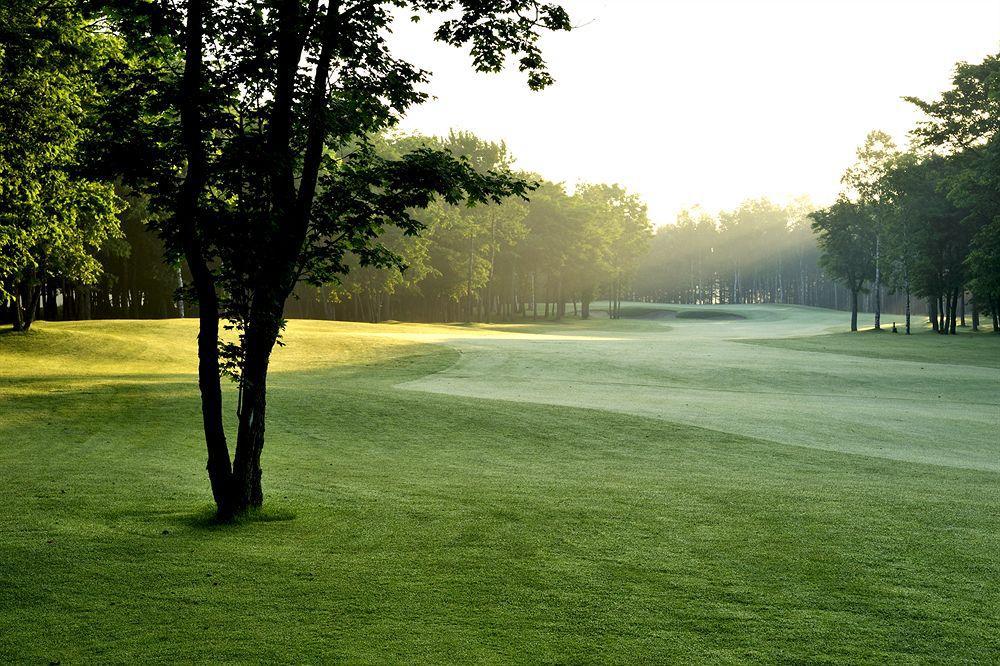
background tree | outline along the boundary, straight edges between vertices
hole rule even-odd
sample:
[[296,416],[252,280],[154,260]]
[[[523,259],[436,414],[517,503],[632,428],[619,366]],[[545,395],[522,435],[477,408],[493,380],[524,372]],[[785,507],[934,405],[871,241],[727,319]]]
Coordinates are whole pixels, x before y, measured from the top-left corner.
[[93,22],[72,4],[46,3],[35,0],[14,0],[0,7],[0,256],[0,296],[13,299],[15,329],[28,330],[35,316],[45,282],[63,278],[85,283],[94,283],[101,271],[95,255],[105,242],[119,234],[117,214],[121,206],[110,184],[80,176],[79,147],[84,134],[84,118],[97,97],[93,74],[113,55],[118,42],[94,28]]
[[996,280],[989,257],[990,249],[1000,244],[997,236],[1000,226],[1000,167],[1000,54],[989,56],[980,63],[958,63],[951,87],[936,100],[927,101],[912,97],[906,98],[926,114],[927,118],[919,123],[913,134],[919,144],[949,159],[953,166],[942,185],[955,205],[968,211],[963,223],[972,240],[977,255],[968,261],[976,311],[983,309],[991,313],[996,324],[998,304],[989,288]]
[[875,268],[875,234],[868,215],[859,204],[841,198],[829,208],[813,212],[810,216],[813,220],[812,227],[817,236],[821,254],[820,263],[826,271],[846,285],[851,295],[851,331],[857,331],[858,297],[865,289],[865,284],[874,278]]
[[873,228],[874,242],[874,298],[875,330],[881,330],[882,282],[882,244],[886,223],[891,211],[891,192],[888,187],[888,175],[898,155],[898,151],[892,138],[884,132],[876,130],[869,133],[864,142],[857,150],[857,162],[846,171],[842,179],[843,184],[847,187],[847,195],[861,205],[860,209],[870,220]]

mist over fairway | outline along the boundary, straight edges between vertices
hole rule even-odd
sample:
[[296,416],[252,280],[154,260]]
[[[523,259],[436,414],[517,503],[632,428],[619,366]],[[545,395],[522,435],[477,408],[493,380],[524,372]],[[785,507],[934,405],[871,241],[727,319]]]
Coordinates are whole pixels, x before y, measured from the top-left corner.
[[[320,651],[332,660],[409,662],[590,660],[810,660],[997,660],[1000,593],[1000,445],[988,435],[1000,419],[1000,340],[986,334],[945,340],[933,335],[828,334],[844,314],[786,306],[724,306],[745,320],[656,319],[472,326],[293,321],[273,361],[265,486],[269,505],[253,522],[224,528],[213,524],[202,469],[188,463],[202,452],[193,353],[196,321],[41,322],[32,334],[0,338],[0,463],[6,471],[0,541],[0,659],[168,661],[180,654],[193,661],[310,660]],[[200,629],[221,622],[225,631],[205,635]]]

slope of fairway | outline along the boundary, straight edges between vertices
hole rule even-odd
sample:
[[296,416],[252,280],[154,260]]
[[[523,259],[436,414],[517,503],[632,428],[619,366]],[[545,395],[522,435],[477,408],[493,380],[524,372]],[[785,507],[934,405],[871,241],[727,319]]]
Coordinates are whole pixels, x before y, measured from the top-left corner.
[[[43,323],[29,336],[0,333],[0,662],[445,662],[862,661],[1000,661],[1000,488],[995,437],[984,437],[982,422],[997,424],[995,367],[934,365],[934,378],[955,385],[938,413],[912,362],[851,357],[728,341],[808,335],[842,323],[841,313],[744,308],[744,321],[681,320],[460,327],[293,322],[273,364],[265,468],[266,511],[257,520],[229,527],[211,524],[199,423],[192,321]],[[831,444],[817,386],[825,383],[829,411],[845,404],[839,445]],[[949,410],[948,435],[932,446],[916,432]],[[699,391],[711,394],[696,410],[683,401]],[[897,414],[905,394],[916,398],[906,419]],[[859,408],[874,397],[882,415]],[[872,452],[873,436],[893,451]],[[776,411],[773,425],[756,410]]]
[[[655,320],[602,322],[576,328],[577,336],[567,336],[563,328],[546,329],[560,336],[551,338],[542,327],[531,327],[532,336],[454,335],[446,343],[462,352],[459,362],[445,371],[405,384],[407,388],[430,392],[600,409],[647,416],[795,445],[902,460],[1000,471],[1000,444],[996,441],[1000,414],[1000,337],[983,333],[974,340],[954,340],[941,336],[884,336],[865,347],[869,353],[844,353],[865,337],[825,336],[802,338],[844,328],[843,313],[790,306],[725,306],[725,310],[746,318],[738,321],[674,317],[667,328]],[[699,309],[670,305],[672,311],[718,313],[717,307]],[[840,341],[836,353],[820,353],[825,339]]]

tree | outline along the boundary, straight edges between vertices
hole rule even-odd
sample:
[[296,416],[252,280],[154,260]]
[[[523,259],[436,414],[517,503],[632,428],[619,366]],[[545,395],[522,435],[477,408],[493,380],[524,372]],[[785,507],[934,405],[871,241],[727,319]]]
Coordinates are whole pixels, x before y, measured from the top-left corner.
[[966,261],[966,266],[970,276],[970,284],[976,304],[991,315],[994,333],[1000,333],[1000,219],[996,219],[988,226],[978,232],[972,242],[972,249]]
[[966,261],[973,287],[974,310],[992,309],[995,328],[998,321],[990,285],[996,282],[995,263],[990,260],[991,252],[1000,242],[996,235],[1000,232],[1000,158],[1000,53],[986,57],[981,63],[960,63],[956,66],[951,88],[947,90],[936,100],[928,101],[912,97],[905,98],[927,114],[914,131],[914,137],[919,144],[947,158],[953,166],[942,185],[953,203],[967,212],[963,225],[972,239],[973,254]]
[[647,250],[652,231],[645,204],[637,195],[628,193],[621,185],[585,184],[577,188],[574,198],[584,206],[587,227],[582,230],[582,238],[591,240],[589,244],[583,243],[580,248],[583,254],[576,262],[578,266],[589,267],[590,280],[585,274],[579,281],[583,284],[587,311],[593,290],[592,283],[604,276],[609,282],[610,317],[617,318],[620,313],[620,303],[623,290],[633,275],[640,260]]
[[[537,45],[540,30],[569,30],[568,15],[558,6],[522,0],[500,3],[460,3],[454,0],[317,1],[188,0],[184,38],[185,65],[180,106],[185,174],[177,199],[176,215],[161,228],[171,252],[185,256],[199,306],[199,381],[211,487],[221,518],[262,505],[261,460],[264,438],[267,373],[270,355],[282,329],[285,300],[301,280],[320,285],[346,273],[351,255],[363,266],[399,265],[401,260],[377,239],[389,227],[415,235],[422,226],[409,211],[426,207],[437,197],[451,204],[496,202],[528,192],[528,184],[503,172],[478,173],[470,163],[440,150],[421,147],[396,160],[379,156],[368,137],[392,125],[407,108],[424,100],[427,73],[392,55],[386,43],[395,8],[409,11],[415,21],[443,14],[435,39],[456,46],[470,46],[475,69],[496,72],[512,54],[535,90],[552,83]],[[236,454],[231,461],[223,422],[220,374],[224,370],[239,382]],[[225,317],[237,337],[220,345],[220,321]]]
[[888,189],[888,175],[898,154],[895,144],[891,137],[884,132],[875,130],[869,133],[864,142],[857,150],[857,162],[846,171],[842,179],[843,184],[847,186],[849,196],[861,205],[860,210],[870,217],[874,236],[874,255],[875,329],[881,330],[882,266],[882,240],[887,219],[891,209],[891,195]]
[[93,29],[92,22],[71,4],[45,3],[34,0],[14,0],[0,7],[0,254],[5,258],[0,267],[0,297],[14,299],[15,330],[27,330],[33,322],[44,282],[59,277],[90,284],[101,273],[96,254],[105,242],[120,234],[117,214],[122,209],[111,184],[80,176],[79,147],[85,132],[83,122],[87,109],[94,104],[97,95],[92,74],[117,48],[115,40]]
[[902,153],[897,159],[892,168],[886,175],[887,187],[892,193],[892,203],[885,225],[887,269],[886,273],[891,287],[895,291],[903,291],[905,298],[905,334],[910,336],[912,327],[911,304],[912,280],[916,258],[916,236],[922,207],[919,197],[914,195],[921,189],[915,186],[915,181],[919,179],[918,169],[919,159],[914,153]]
[[820,264],[828,272],[846,285],[851,294],[851,331],[857,331],[858,295],[865,290],[865,283],[874,278],[875,268],[874,254],[875,236],[869,217],[857,203],[842,198],[828,208],[811,213],[812,225],[821,253]]

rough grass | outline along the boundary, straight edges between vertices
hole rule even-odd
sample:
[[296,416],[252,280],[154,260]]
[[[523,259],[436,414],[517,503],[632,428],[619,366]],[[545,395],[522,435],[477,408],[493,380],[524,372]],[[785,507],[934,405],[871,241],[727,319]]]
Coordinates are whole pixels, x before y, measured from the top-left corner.
[[[997,470],[915,461],[902,433],[899,456],[860,455],[786,442],[779,423],[768,440],[675,422],[668,410],[643,417],[621,407],[667,366],[650,361],[674,343],[695,358],[662,381],[695,384],[714,372],[718,389],[731,382],[730,354],[806,354],[815,368],[813,390],[837,391],[837,364],[851,357],[727,342],[716,335],[720,322],[611,322],[518,328],[389,326],[294,322],[274,362],[265,466],[267,510],[237,526],[216,526],[210,519],[194,382],[193,321],[42,324],[29,336],[0,335],[0,563],[0,660],[7,662],[383,662],[920,661],[997,661],[1000,626],[1000,497]],[[580,409],[509,394],[512,374],[595,377],[612,369],[616,360],[644,370],[632,383],[603,390],[611,409]],[[830,323],[822,314],[767,311],[730,333],[797,335]],[[489,399],[424,390],[442,386],[493,363],[495,395]],[[940,448],[964,445],[980,431],[957,418]],[[804,392],[794,374],[771,368],[771,388]],[[588,405],[590,391],[564,380],[560,392]],[[824,428],[805,408],[797,426],[805,434]],[[873,391],[864,372],[844,393]],[[739,421],[739,410],[721,400],[712,409]],[[763,366],[742,384],[768,381]],[[995,439],[977,449],[997,457]],[[605,358],[632,349],[636,359]]]

